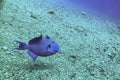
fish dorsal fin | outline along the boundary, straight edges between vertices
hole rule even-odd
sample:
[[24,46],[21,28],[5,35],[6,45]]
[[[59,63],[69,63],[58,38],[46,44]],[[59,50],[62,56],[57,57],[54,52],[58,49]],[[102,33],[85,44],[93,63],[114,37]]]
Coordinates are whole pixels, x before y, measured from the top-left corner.
[[46,39],[50,39],[51,38],[47,35],[46,34]]
[[35,44],[39,43],[42,38],[42,34],[41,36],[37,37],[34,38],[29,41],[29,44]]

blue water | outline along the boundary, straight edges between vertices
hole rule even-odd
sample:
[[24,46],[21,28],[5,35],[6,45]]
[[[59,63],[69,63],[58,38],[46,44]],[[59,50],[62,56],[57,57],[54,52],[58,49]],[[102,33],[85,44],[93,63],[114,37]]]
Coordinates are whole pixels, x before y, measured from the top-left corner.
[[117,23],[120,19],[120,0],[72,0],[71,3],[75,5],[74,6],[75,8],[79,8],[83,7],[87,10],[91,10],[93,12],[98,14],[93,14],[95,15],[99,15],[99,17],[104,16],[102,17],[107,17],[112,20],[115,21],[117,21]]

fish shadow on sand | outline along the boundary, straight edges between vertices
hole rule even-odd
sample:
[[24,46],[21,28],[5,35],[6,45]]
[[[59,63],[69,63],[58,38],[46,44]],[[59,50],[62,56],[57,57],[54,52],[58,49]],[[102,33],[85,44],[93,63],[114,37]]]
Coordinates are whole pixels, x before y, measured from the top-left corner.
[[29,70],[31,73],[33,70],[37,70],[35,71],[40,70],[45,70],[53,68],[53,65],[51,64],[39,63],[41,64],[34,64],[28,65],[26,66],[26,70]]

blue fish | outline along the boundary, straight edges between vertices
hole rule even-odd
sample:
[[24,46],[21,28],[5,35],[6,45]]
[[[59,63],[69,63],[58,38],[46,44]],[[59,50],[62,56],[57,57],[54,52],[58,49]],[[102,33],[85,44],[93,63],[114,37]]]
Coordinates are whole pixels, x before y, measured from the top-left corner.
[[50,37],[46,35],[45,39],[44,37],[43,39],[42,35],[38,37],[36,37],[34,38],[29,41],[28,44],[18,41],[15,41],[19,44],[18,48],[14,48],[14,50],[27,50],[28,55],[35,61],[36,60],[38,56],[40,56],[44,57],[52,55],[58,52],[59,51],[59,47],[58,43],[54,41],[51,39],[50,38]]

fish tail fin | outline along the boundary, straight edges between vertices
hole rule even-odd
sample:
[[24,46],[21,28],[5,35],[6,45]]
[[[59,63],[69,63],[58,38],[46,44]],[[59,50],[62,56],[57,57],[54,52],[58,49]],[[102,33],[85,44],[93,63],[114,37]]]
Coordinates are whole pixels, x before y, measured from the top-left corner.
[[15,41],[19,44],[18,48],[14,48],[13,50],[23,50],[28,49],[28,45],[25,43],[19,41]]

